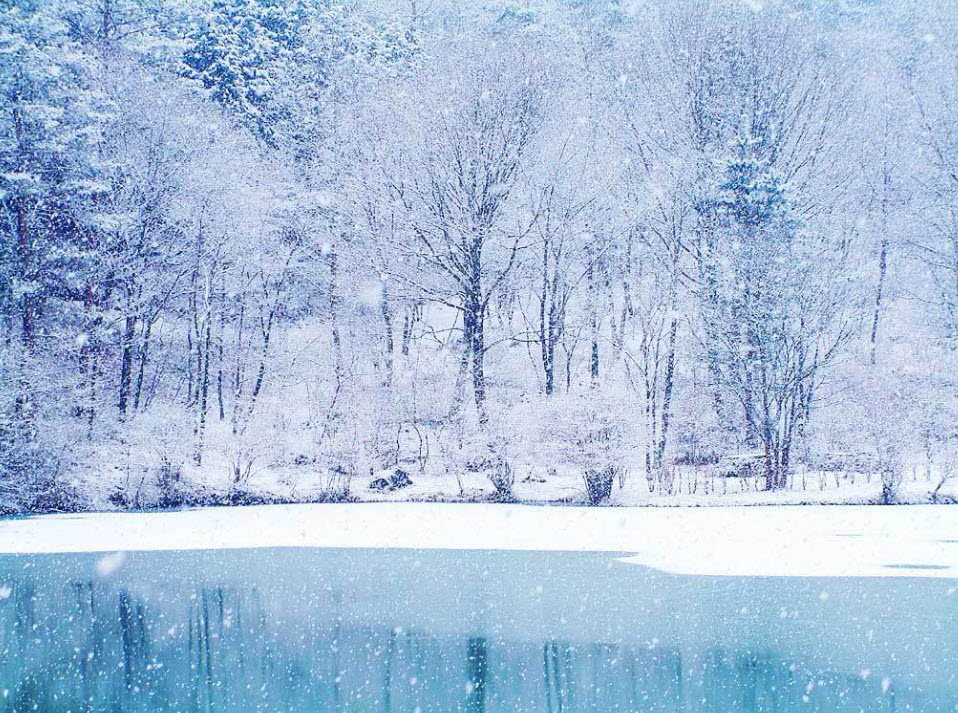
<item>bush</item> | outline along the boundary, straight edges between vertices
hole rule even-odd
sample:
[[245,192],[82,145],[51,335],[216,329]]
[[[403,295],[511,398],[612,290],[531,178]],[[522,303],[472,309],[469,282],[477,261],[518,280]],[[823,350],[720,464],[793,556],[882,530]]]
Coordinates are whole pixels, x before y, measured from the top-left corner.
[[320,502],[348,502],[351,498],[351,483],[356,471],[349,463],[334,465],[328,469],[325,478],[323,478],[318,496]]
[[60,451],[49,438],[50,430],[41,428],[32,418],[3,414],[0,418],[0,516],[27,513],[52,513],[77,512],[89,509],[90,503],[75,487],[60,476],[62,466]]
[[603,468],[585,468],[584,477],[586,488],[587,498],[590,505],[599,505],[606,501],[611,495],[612,487],[618,470],[612,466],[607,466]]
[[489,473],[489,478],[493,485],[496,491],[496,499],[503,502],[510,502],[515,500],[513,489],[515,479],[513,469],[506,460],[500,457],[496,461]]
[[[528,406],[514,415],[516,421],[513,431],[521,436],[513,439],[521,444],[524,437],[528,450],[533,451],[540,464],[546,467],[571,466],[582,474],[585,487],[585,499],[591,505],[599,505],[609,499],[616,476],[620,474],[628,453],[626,423],[616,412],[616,404],[604,396],[591,391],[584,394],[553,396],[544,405]],[[534,432],[527,432],[529,424],[534,424]]]
[[881,478],[881,504],[892,504],[897,500],[899,488],[904,478],[903,468],[896,452],[880,458],[879,463],[879,471]]
[[46,478],[32,484],[26,492],[26,511],[32,513],[68,513],[81,512],[90,508],[86,498],[72,485],[56,478]]

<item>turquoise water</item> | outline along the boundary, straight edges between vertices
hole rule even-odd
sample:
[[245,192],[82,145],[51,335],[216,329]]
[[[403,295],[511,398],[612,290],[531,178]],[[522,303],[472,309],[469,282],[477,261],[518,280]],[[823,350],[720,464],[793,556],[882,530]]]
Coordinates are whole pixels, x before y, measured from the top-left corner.
[[685,711],[727,713],[754,711],[955,711],[958,699],[958,598],[950,581],[933,579],[704,578],[668,575],[618,561],[614,554],[267,549],[259,550],[0,557],[0,711],[274,711],[286,713],[335,711],[433,713],[495,711],[576,712]]

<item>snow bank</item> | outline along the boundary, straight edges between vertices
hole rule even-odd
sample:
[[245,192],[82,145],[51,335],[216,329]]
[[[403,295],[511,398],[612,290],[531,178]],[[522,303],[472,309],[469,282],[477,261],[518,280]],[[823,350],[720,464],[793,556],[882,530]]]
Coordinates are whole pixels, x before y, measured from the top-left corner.
[[148,513],[107,513],[46,516],[0,521],[0,553],[44,553],[296,547],[428,549],[470,550],[477,549],[618,552],[625,561],[679,574],[729,576],[893,576],[958,578],[958,506],[832,506],[669,508],[579,508],[460,504],[384,503],[329,505],[279,505]]

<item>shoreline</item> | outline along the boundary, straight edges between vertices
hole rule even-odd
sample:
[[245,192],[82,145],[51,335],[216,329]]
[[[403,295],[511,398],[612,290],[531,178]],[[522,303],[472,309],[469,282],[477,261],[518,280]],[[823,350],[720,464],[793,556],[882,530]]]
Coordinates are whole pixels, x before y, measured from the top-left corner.
[[88,513],[32,516],[0,520],[0,555],[143,551],[258,549],[278,547],[542,551],[620,553],[623,560],[679,575],[722,576],[801,576],[806,577],[871,576],[958,578],[958,506],[945,504],[902,507],[795,505],[787,507],[732,506],[682,507],[592,507],[473,503],[389,503],[364,508],[367,503],[333,504],[258,505],[151,512]]

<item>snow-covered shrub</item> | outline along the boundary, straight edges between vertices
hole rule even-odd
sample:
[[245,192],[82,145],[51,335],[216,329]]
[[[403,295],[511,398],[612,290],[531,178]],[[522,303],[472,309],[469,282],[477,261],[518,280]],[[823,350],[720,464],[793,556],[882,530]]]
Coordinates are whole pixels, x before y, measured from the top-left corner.
[[[515,499],[513,488],[515,482],[514,461],[521,451],[516,442],[511,436],[513,427],[512,412],[504,408],[504,403],[487,403],[490,412],[488,423],[480,424],[474,405],[466,398],[453,400],[454,406],[443,420],[434,423],[433,435],[435,448],[444,472],[454,474],[458,482],[461,496],[465,495],[462,478],[464,473],[475,473],[484,475],[493,486],[495,499],[504,502],[510,502]],[[431,448],[430,443],[424,438],[424,448]],[[411,445],[419,448],[418,442],[411,438]]]
[[659,486],[661,492],[670,495],[674,494],[677,486],[677,480],[676,476],[677,466],[663,465],[658,474]]
[[0,516],[20,512],[26,508],[24,489],[30,471],[38,460],[36,449],[32,441],[25,440],[16,420],[5,415],[0,418]]
[[886,504],[894,503],[897,498],[899,489],[904,477],[904,469],[898,448],[893,443],[889,443],[879,449],[879,455],[878,462],[881,481],[881,503]]
[[703,467],[715,464],[727,451],[731,445],[728,441],[728,424],[721,424],[715,415],[713,401],[701,386],[696,387],[677,401],[670,439],[671,463],[676,466]]
[[190,486],[184,479],[181,465],[173,461],[168,457],[162,454],[156,474],[157,505],[162,508],[168,508],[181,507],[196,504],[196,494]]
[[588,502],[592,505],[598,505],[603,503],[610,497],[614,481],[617,474],[617,469],[611,465],[599,468],[587,467],[584,472],[584,478]]
[[925,387],[922,400],[918,428],[925,474],[930,488],[929,496],[932,502],[953,501],[953,497],[942,492],[944,486],[952,480],[958,467],[958,408],[951,368],[946,375],[931,375],[921,382]]
[[195,444],[190,413],[185,409],[171,405],[158,405],[151,413],[137,414],[125,424],[122,439],[125,443],[124,474],[119,481],[114,483],[107,497],[112,505],[119,508],[138,507],[153,507],[168,508],[202,504],[206,500],[193,491],[200,487],[189,479],[186,468],[192,460]]
[[612,485],[623,464],[624,430],[622,424],[606,407],[599,399],[588,397],[579,401],[578,410],[572,412],[573,420],[577,423],[576,436],[573,442],[578,450],[578,462],[582,466],[589,504],[596,505],[606,501],[611,494]]
[[544,404],[527,403],[521,408],[517,408],[514,417],[513,448],[525,442],[532,446],[537,457],[547,466],[572,466],[582,474],[587,502],[594,505],[602,503],[610,497],[615,478],[620,474],[628,456],[628,425],[606,394],[589,391],[578,394],[555,395]]
[[495,499],[502,502],[514,502],[515,471],[511,460],[516,456],[514,445],[502,435],[497,435],[493,427],[487,433],[479,429],[469,430],[459,442],[462,447],[447,450],[446,457],[451,456],[448,467],[456,470],[483,474],[493,486]]
[[64,446],[53,439],[58,430],[49,426],[49,422],[39,422],[39,414],[17,415],[8,412],[0,416],[0,516],[25,512],[74,512],[87,509],[89,505],[88,499],[65,476],[66,469],[63,462]]
[[488,471],[488,476],[494,487],[496,492],[496,496],[498,500],[509,502],[515,499],[513,489],[515,481],[514,471],[507,458],[502,455],[503,444],[499,444],[494,453],[493,458]]
[[355,475],[354,472],[342,466],[333,466],[327,470],[325,476],[322,480],[318,500],[321,502],[345,502],[350,499],[351,485],[352,480]]
[[245,487],[249,480],[260,452],[253,443],[243,440],[238,440],[229,450],[229,458],[231,477],[231,486]]
[[[942,493],[942,488],[953,479],[958,471],[958,447],[954,444],[949,443],[945,448],[940,448],[935,455],[935,463],[929,463],[929,476],[932,486],[929,496],[932,502],[954,502],[954,498]],[[934,477],[930,478],[933,471]]]
[[863,377],[860,387],[860,397],[856,401],[857,406],[848,409],[852,422],[860,424],[867,448],[874,455],[881,486],[880,503],[887,504],[895,502],[904,477],[904,461],[906,454],[913,450],[917,442],[917,436],[914,426],[916,420],[917,404],[910,387],[911,375],[901,370],[893,368],[879,368]]

